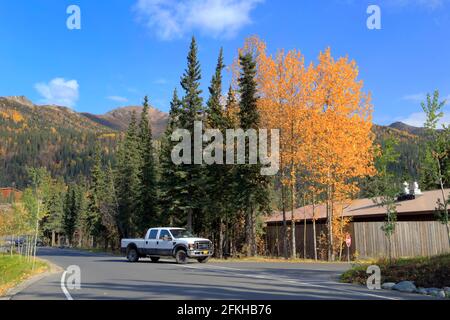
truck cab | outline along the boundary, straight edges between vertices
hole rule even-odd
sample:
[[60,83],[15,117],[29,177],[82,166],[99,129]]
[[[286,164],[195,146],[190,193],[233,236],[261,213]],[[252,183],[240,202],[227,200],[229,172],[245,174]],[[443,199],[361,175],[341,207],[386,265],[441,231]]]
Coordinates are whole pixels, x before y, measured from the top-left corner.
[[161,227],[157,228],[151,228],[147,231],[144,239],[121,239],[121,250],[130,262],[137,262],[139,258],[148,257],[154,262],[158,262],[161,257],[172,257],[176,259],[177,263],[187,263],[189,258],[195,259],[201,263],[206,263],[213,253],[213,246],[210,240],[196,237],[187,230],[183,228]]

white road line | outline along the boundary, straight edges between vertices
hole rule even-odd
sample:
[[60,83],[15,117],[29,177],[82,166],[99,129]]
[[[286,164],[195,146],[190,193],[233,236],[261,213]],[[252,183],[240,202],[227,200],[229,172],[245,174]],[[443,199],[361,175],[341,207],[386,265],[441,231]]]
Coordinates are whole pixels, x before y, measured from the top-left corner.
[[73,300],[72,296],[70,294],[65,285],[66,279],[65,279],[67,272],[68,271],[64,271],[61,277],[61,288],[63,292],[66,297],[67,300]]
[[339,291],[353,294],[358,295],[363,295],[371,297],[374,297],[382,299],[393,300],[401,300],[400,298],[390,297],[383,296],[375,294],[344,289],[338,288],[330,288],[330,286],[321,285],[309,283],[307,282],[289,279],[266,276],[256,275],[246,273],[244,272],[249,270],[233,268],[229,267],[217,266],[205,267],[207,266],[200,267],[196,267],[187,265],[177,264],[177,266],[183,267],[191,269],[204,270],[210,270],[225,269],[235,271],[240,271],[240,273],[235,273],[237,274],[253,278],[269,280],[273,280],[287,283],[291,283],[324,289]]

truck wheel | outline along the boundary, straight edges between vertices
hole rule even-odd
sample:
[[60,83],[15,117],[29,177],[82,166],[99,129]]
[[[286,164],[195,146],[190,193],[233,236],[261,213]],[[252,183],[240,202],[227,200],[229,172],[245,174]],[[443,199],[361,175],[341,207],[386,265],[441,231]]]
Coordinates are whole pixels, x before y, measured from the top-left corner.
[[199,258],[197,259],[199,263],[204,263],[208,262],[209,258],[210,257],[202,257],[204,258]]
[[184,250],[181,249],[176,252],[176,256],[175,257],[178,264],[186,264],[188,261],[187,252]]
[[134,248],[129,248],[127,254],[127,258],[129,262],[137,262],[139,260],[139,256],[137,250]]
[[151,261],[151,262],[155,263],[159,261],[160,257],[150,257]]

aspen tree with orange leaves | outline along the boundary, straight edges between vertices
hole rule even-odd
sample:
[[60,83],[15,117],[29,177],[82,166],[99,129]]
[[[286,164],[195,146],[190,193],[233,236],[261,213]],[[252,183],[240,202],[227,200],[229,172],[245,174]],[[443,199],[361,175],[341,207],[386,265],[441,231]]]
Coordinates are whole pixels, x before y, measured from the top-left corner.
[[345,229],[348,220],[341,216],[342,210],[338,208],[355,195],[359,189],[355,181],[358,178],[375,174],[373,163],[372,107],[369,96],[363,92],[363,83],[358,78],[358,69],[355,62],[345,58],[333,59],[330,48],[320,54],[316,65],[305,66],[304,58],[298,50],[286,51],[281,50],[274,56],[267,54],[266,44],[256,37],[250,37],[246,42],[242,50],[254,52],[258,67],[257,77],[259,96],[258,104],[263,127],[280,129],[280,170],[282,186],[281,190],[284,238],[284,248],[286,252],[286,187],[290,192],[289,206],[291,210],[291,257],[296,258],[295,227],[294,210],[297,203],[296,199],[298,179],[303,179],[301,185],[311,187],[303,193],[310,192],[314,203],[324,193],[327,210],[328,248],[328,259],[333,260],[337,251],[341,252]]
[[328,49],[320,54],[316,68],[314,84],[314,92],[311,106],[314,122],[306,125],[307,130],[314,130],[311,134],[305,135],[312,140],[304,142],[309,146],[311,155],[309,164],[315,172],[313,176],[318,183],[325,187],[327,214],[328,240],[328,260],[335,260],[335,253],[333,219],[334,221],[333,206],[337,203],[342,203],[343,199],[350,199],[358,190],[358,185],[354,182],[357,178],[374,175],[376,170],[373,165],[374,159],[372,124],[372,108],[370,96],[363,92],[363,82],[358,79],[358,69],[355,61],[351,61],[347,58],[340,58],[336,60],[330,55],[332,50]]
[[286,258],[287,253],[286,198],[286,189],[289,188],[289,206],[291,210],[291,257],[296,259],[296,245],[294,212],[297,201],[296,197],[297,193],[296,186],[299,166],[302,159],[302,145],[305,132],[302,127],[308,112],[307,107],[312,95],[312,66],[305,67],[304,58],[300,51],[294,50],[287,52],[281,50],[274,56],[266,54],[266,44],[255,37],[248,39],[244,48],[254,48],[258,69],[257,78],[259,94],[258,106],[262,119],[262,125],[266,128],[275,128],[280,130],[280,164],[283,223],[283,250]]

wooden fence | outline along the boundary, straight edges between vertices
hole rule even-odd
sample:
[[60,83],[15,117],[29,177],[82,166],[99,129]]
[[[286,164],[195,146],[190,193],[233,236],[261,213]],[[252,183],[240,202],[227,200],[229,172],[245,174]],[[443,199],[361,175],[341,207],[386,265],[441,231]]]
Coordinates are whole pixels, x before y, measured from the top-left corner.
[[[392,257],[398,257],[430,256],[445,253],[450,251],[446,226],[437,221],[401,221],[396,223],[396,229],[392,237]],[[355,249],[360,257],[386,257],[388,254],[388,242],[386,237],[381,229],[383,222],[353,222],[353,228]]]
[[[446,226],[437,221],[399,221],[396,225],[396,229],[392,239],[392,253],[393,257],[431,256],[443,253],[450,252]],[[352,259],[356,257],[363,258],[388,257],[388,243],[385,235],[381,228],[384,223],[381,221],[373,222],[351,222],[349,225],[349,232],[352,237],[352,244],[350,248],[350,254]],[[269,256],[283,256],[282,224],[270,225],[266,227],[265,242],[265,253]],[[296,223],[296,251],[298,256],[303,258],[304,242],[304,231],[303,222]],[[313,231],[312,223],[308,222],[306,225],[306,258],[314,258]],[[326,259],[326,248],[320,244],[320,236],[322,232],[326,235],[326,225],[323,223],[316,223],[316,230],[318,255],[319,259]],[[346,248],[344,248],[342,258],[343,260],[347,259],[346,254]],[[288,250],[290,253],[290,241],[288,240]],[[290,238],[290,232],[288,227],[288,239]]]

